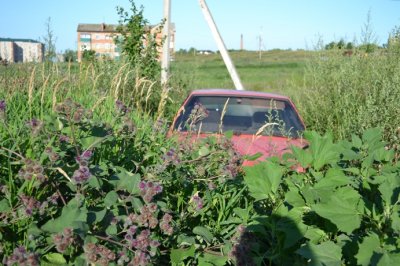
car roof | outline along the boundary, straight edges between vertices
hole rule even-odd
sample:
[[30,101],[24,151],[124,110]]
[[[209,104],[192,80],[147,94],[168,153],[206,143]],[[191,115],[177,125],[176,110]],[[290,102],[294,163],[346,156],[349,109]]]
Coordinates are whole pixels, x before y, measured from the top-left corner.
[[282,100],[290,100],[289,97],[273,93],[260,92],[256,91],[237,90],[231,89],[199,89],[197,90],[193,90],[190,94],[192,97],[193,95],[200,96],[207,96],[211,95],[224,96],[236,96],[251,97],[270,98]]

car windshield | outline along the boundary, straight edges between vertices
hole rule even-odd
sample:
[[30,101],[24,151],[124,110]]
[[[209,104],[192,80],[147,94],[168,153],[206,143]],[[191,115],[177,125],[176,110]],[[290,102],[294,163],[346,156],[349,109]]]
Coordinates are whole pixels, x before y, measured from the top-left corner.
[[193,131],[201,133],[219,133],[228,131],[232,131],[236,134],[245,134],[269,136],[281,136],[297,138],[304,131],[304,127],[296,112],[288,101],[272,99],[251,97],[225,96],[194,96],[189,99],[176,120],[173,128],[178,131]]

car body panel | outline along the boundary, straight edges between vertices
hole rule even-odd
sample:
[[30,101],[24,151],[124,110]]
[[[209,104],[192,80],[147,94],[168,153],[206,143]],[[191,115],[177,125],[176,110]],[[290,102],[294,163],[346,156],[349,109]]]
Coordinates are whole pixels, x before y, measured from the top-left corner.
[[[204,126],[200,123],[198,127],[199,132],[193,132],[189,133],[190,129],[182,129],[178,124],[181,120],[188,121],[183,118],[183,114],[185,110],[193,99],[206,99],[209,101],[215,97],[229,97],[229,99],[248,99],[251,103],[261,104],[260,100],[273,100],[286,105],[292,113],[291,117],[295,119],[298,126],[301,130],[305,129],[304,123],[293,103],[288,97],[276,94],[250,91],[244,91],[221,89],[204,89],[192,91],[182,105],[174,119],[168,134],[173,135],[178,134],[178,138],[189,137],[194,141],[198,138],[203,138],[210,135],[220,135],[224,132],[216,132],[216,123],[226,123],[221,121],[226,118],[225,116],[221,119],[213,122],[214,124],[213,132],[207,133],[202,131]],[[295,134],[294,138],[282,135],[264,135],[257,131],[252,130],[250,135],[246,130],[232,131],[233,135],[231,139],[235,149],[240,155],[253,155],[259,153],[262,155],[256,161],[264,160],[268,157],[275,156],[280,156],[285,153],[290,151],[290,146],[292,145],[300,147],[304,147],[308,144],[302,139],[300,135]],[[244,106],[237,105],[233,111],[242,112]],[[275,108],[280,111],[285,112],[283,105]],[[251,165],[255,162],[245,161],[243,165]],[[239,112],[235,119],[237,120],[241,118]],[[258,113],[251,109],[252,115]],[[250,116],[246,117],[246,119],[250,119]],[[239,124],[239,121],[234,122]],[[224,116],[226,114],[222,112]]]

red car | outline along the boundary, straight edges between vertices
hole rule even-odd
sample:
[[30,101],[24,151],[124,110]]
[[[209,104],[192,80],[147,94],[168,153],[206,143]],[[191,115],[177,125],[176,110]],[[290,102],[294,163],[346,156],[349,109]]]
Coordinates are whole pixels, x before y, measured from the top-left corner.
[[[182,135],[187,135],[189,132],[196,133],[191,136],[198,137],[203,137],[209,134],[221,134],[227,131],[232,131],[233,135],[231,139],[237,152],[242,155],[248,155],[261,154],[259,161],[271,156],[279,156],[290,150],[288,146],[295,145],[301,147],[305,146],[306,144],[302,137],[305,126],[294,105],[288,97],[274,94],[260,92],[219,89],[204,89],[191,92],[179,110],[174,120],[169,133],[176,132]],[[243,165],[250,165],[255,163],[250,161],[245,161]]]

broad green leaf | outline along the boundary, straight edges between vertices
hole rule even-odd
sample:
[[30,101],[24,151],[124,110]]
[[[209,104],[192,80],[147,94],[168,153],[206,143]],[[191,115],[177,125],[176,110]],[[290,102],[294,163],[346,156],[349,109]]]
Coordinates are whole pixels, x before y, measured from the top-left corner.
[[276,224],[276,229],[284,233],[285,235],[284,248],[288,248],[296,244],[299,240],[303,238],[304,235],[307,230],[307,226],[303,223],[302,219],[303,213],[303,208],[293,208],[284,216],[279,219]]
[[58,265],[66,265],[67,263],[67,262],[63,255],[59,253],[50,253],[43,256],[43,257],[45,264],[46,262],[48,263],[55,266]]
[[327,172],[324,178],[323,178],[313,187],[316,189],[325,189],[332,190],[337,187],[348,185],[351,181],[343,172],[342,170],[335,168],[330,168]]
[[[362,137],[363,143],[367,144],[370,147],[376,147],[376,145],[377,143],[379,147],[381,143],[382,130],[378,128],[373,128],[365,130]],[[371,153],[371,150],[370,151]]]
[[196,242],[195,237],[189,236],[185,234],[181,234],[179,235],[177,240],[179,245],[181,246],[190,245],[194,245]]
[[360,147],[361,149],[362,143],[361,137],[360,139],[358,136],[357,136],[353,134],[352,137],[352,144],[354,147],[359,149]]
[[3,198],[0,202],[0,213],[7,212],[11,210],[11,206],[10,208],[9,203],[7,199]]
[[110,207],[114,205],[118,200],[118,195],[115,191],[111,191],[108,193],[107,194],[104,199],[104,203],[106,207]]
[[290,147],[292,148],[293,153],[298,161],[302,167],[306,168],[307,167],[311,164],[313,159],[312,155],[309,150],[304,149],[299,147],[294,146]]
[[387,174],[384,179],[385,181],[381,184],[379,186],[379,190],[383,199],[387,205],[390,205],[395,204],[398,199],[399,195],[400,179],[397,174]]
[[82,148],[85,150],[91,149],[100,146],[101,142],[106,139],[105,137],[101,137],[89,136],[91,137],[82,138],[81,140]]
[[186,249],[182,248],[178,249],[171,249],[170,256],[170,260],[172,265],[180,265],[186,258],[190,257],[194,257],[196,248],[195,247],[193,244],[190,248]]
[[244,178],[245,182],[249,188],[250,193],[256,200],[260,200],[267,199],[271,194],[275,194],[278,189],[281,182],[282,181],[283,169],[282,167],[272,162],[266,161],[250,167],[245,167],[246,174]]
[[311,243],[307,243],[307,244],[296,251],[297,254],[299,254],[305,258],[310,260],[310,265],[327,266],[342,266],[341,260],[342,256],[341,252],[341,248],[332,241],[327,241],[317,245]]
[[226,256],[207,253],[205,252],[200,255],[198,259],[198,265],[201,266],[225,266],[228,259]]
[[400,205],[398,204],[394,206],[393,207],[392,213],[391,215],[392,227],[397,233],[398,235],[400,232]]
[[374,233],[370,233],[369,236],[365,237],[364,238],[362,242],[359,246],[358,252],[356,256],[357,262],[360,265],[366,266],[369,265],[374,252],[378,250],[380,246],[380,241],[378,236]]
[[323,136],[318,135],[316,132],[305,132],[305,137],[310,143],[310,149],[312,154],[313,160],[312,166],[313,164],[314,169],[319,170],[325,165],[337,163],[339,161],[340,155],[339,149],[337,145],[333,144],[333,138],[331,134],[327,134]]
[[89,186],[96,189],[100,189],[101,187],[101,185],[98,178],[95,176],[91,176],[88,181]]
[[209,151],[208,147],[204,146],[202,146],[199,150],[198,152],[200,157],[206,156],[210,153],[210,149]]
[[121,170],[117,175],[117,176],[119,180],[116,185],[117,189],[118,190],[122,190],[126,191],[131,194],[135,194],[133,195],[139,194],[140,190],[139,189],[139,184],[141,180],[140,175],[138,174],[133,174],[129,172],[124,169],[119,169]]
[[102,209],[98,211],[94,211],[94,210],[89,211],[88,216],[88,223],[90,224],[97,223],[101,222],[104,218],[107,212],[107,209],[105,208]]
[[400,253],[398,252],[394,253],[384,252],[384,253],[380,259],[377,265],[378,266],[389,266],[400,265]]
[[106,230],[106,234],[109,235],[116,235],[118,231],[117,230],[117,226],[116,224],[112,224],[108,226]]
[[47,231],[51,233],[56,233],[61,232],[65,228],[70,227],[75,228],[76,226],[75,222],[87,222],[87,209],[84,207],[80,207],[76,199],[74,198],[65,206],[63,207],[61,215],[55,219],[50,220],[41,227],[42,230]]
[[197,226],[193,229],[193,233],[197,235],[202,236],[204,240],[205,240],[209,243],[211,243],[213,238],[213,236],[211,232],[205,227],[201,226]]
[[359,202],[361,197],[354,189],[350,188],[342,188],[337,191],[331,196],[327,202],[322,203],[313,205],[312,208],[317,214],[329,220],[337,226],[339,230],[347,233],[351,233],[351,232],[359,227],[361,223],[361,216],[357,210]]
[[308,239],[309,239],[311,243],[316,244],[320,242],[327,236],[326,232],[316,227],[310,227],[312,226],[308,227],[306,233],[303,235]]
[[285,193],[285,201],[294,207],[298,207],[305,206],[305,202],[304,200],[298,191],[299,190],[292,189]]

